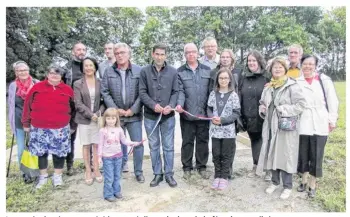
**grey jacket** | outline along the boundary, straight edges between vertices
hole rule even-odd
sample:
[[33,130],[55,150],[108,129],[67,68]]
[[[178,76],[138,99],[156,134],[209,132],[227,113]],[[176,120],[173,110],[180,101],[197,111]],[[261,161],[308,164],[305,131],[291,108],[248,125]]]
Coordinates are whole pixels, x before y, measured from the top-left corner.
[[83,77],[83,78],[78,80],[74,82],[74,100],[76,111],[75,117],[74,120],[77,124],[82,124],[87,125],[91,123],[91,119],[93,115],[94,114],[99,115],[99,113],[103,114],[105,107],[103,103],[103,100],[100,93],[100,81],[96,78],[95,85],[95,99],[93,112],[91,109],[91,100],[89,91],[85,78]]
[[[177,100],[178,94],[178,87],[177,72],[175,68],[165,63],[165,65],[159,73],[153,64],[146,66],[141,70],[140,87],[140,95],[142,103],[146,106],[144,108],[145,118],[146,118],[155,120],[159,115],[159,113],[154,112],[155,105],[158,104],[163,107],[168,106],[168,104],[171,108],[175,108]],[[163,115],[163,119],[174,116],[174,112],[167,115]]]
[[141,67],[131,63],[126,71],[125,84],[126,97],[124,105],[122,94],[122,79],[116,63],[106,69],[102,80],[101,89],[101,93],[103,97],[105,104],[107,108],[113,107],[118,109],[122,109],[126,110],[130,109],[135,114],[130,117],[120,117],[121,121],[128,122],[132,122],[142,120],[142,114],[141,110],[142,106],[139,95],[139,83],[140,73]]
[[[179,94],[177,102],[177,105],[182,105],[183,109],[194,115],[207,116],[207,105],[209,93],[210,75],[211,70],[209,67],[202,64],[198,62],[198,66],[194,75],[193,71],[188,67],[187,63],[179,68],[178,69]],[[182,112],[181,117],[189,121],[193,120],[197,120],[197,119],[186,114]]]
[[[278,169],[286,171],[288,173],[297,173],[299,142],[299,119],[297,123],[297,129],[293,131],[286,131],[278,129],[278,117],[277,113],[282,117],[300,116],[306,106],[306,101],[300,86],[293,78],[288,78],[287,82],[281,87],[275,90],[274,88],[268,86],[264,88],[260,101],[259,112],[260,115],[264,120],[262,132],[262,144],[256,174],[261,175],[264,170],[274,170]],[[272,103],[276,106],[273,111],[271,119],[271,126],[269,127],[269,114],[268,109],[271,103]],[[277,91],[275,98],[272,96],[274,91]]]

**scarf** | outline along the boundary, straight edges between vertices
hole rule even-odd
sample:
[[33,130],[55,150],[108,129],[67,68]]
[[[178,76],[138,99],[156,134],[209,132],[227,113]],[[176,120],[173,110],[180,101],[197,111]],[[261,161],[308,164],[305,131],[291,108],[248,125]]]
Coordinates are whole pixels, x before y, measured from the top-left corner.
[[266,84],[268,85],[267,86],[271,87],[276,88],[283,86],[286,82],[288,78],[288,76],[286,75],[283,76],[277,79],[272,78],[270,82]]
[[30,76],[23,82],[21,82],[19,78],[16,78],[15,83],[16,81],[17,90],[16,95],[21,97],[24,101],[25,99],[27,94],[33,85],[33,81],[31,76]]

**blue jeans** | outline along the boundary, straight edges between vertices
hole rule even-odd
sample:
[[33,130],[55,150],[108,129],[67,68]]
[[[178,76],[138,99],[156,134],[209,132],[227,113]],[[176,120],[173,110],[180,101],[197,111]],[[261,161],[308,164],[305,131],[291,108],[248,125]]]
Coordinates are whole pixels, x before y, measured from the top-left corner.
[[[155,175],[162,175],[162,161],[160,155],[160,144],[162,144],[163,157],[164,161],[164,166],[165,176],[173,176],[174,154],[174,140],[175,120],[174,116],[165,120],[161,120],[151,137],[148,137],[149,141],[149,145],[152,164],[152,168]],[[145,129],[148,136],[150,134],[155,125],[157,120],[153,120],[145,118],[144,121]]]
[[21,159],[24,149],[25,145],[25,133],[23,129],[16,128],[16,137],[17,151],[18,163],[20,167]]
[[[141,141],[142,139],[142,121],[136,121],[134,122],[126,122],[122,127],[124,131],[127,130],[130,136],[130,140],[133,141]],[[134,172],[136,176],[143,174],[142,165],[143,164],[144,148],[143,143],[142,145],[136,146],[135,146],[133,150],[133,154]],[[125,165],[128,160],[127,146],[126,145],[122,145],[123,154],[123,158],[122,167]]]
[[118,157],[112,158],[106,158],[102,157],[103,164],[104,178],[104,186],[103,195],[105,199],[112,198],[116,197],[114,196],[116,195],[120,195],[121,193],[120,178],[121,180],[121,171],[122,159],[121,157],[117,158]]

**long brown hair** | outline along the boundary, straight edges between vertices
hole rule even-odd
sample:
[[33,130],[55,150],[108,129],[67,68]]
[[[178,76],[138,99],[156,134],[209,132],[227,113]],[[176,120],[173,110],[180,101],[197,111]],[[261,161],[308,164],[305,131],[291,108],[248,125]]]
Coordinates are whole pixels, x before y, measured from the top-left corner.
[[118,110],[114,108],[108,108],[104,113],[103,115],[102,124],[103,127],[106,127],[106,118],[109,117],[116,117],[116,122],[115,127],[120,127],[120,119]]
[[226,67],[222,68],[217,72],[215,82],[215,90],[218,91],[219,91],[220,87],[218,80],[219,82],[219,75],[225,72],[229,75],[230,81],[228,85],[229,92],[230,91],[235,90],[235,86],[236,84],[233,76],[229,68]]

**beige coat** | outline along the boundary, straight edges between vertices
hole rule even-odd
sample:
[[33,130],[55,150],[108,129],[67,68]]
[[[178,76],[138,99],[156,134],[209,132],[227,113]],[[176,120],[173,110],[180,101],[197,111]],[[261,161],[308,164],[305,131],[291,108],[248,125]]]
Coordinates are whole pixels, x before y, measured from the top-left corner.
[[336,126],[336,122],[338,117],[338,111],[339,103],[334,86],[332,80],[327,76],[322,73],[320,79],[322,79],[329,111],[327,111],[325,102],[325,98],[319,81],[313,80],[311,85],[307,82],[303,76],[296,79],[302,88],[303,94],[307,102],[307,105],[301,116],[300,123],[300,129],[299,131],[300,135],[314,135],[327,136],[329,133],[329,125]]
[[[262,137],[263,141],[257,168],[256,173],[258,175],[262,175],[263,170],[273,170],[280,169],[290,173],[296,173],[297,169],[299,144],[299,135],[298,131],[299,127],[299,121],[297,124],[297,130],[293,131],[284,131],[278,129],[278,122],[277,111],[281,117],[300,116],[306,105],[306,101],[302,94],[302,90],[298,83],[292,78],[288,78],[286,84],[277,90],[278,92],[274,100],[275,106],[276,106],[272,114],[271,125],[271,129],[269,129],[268,122],[268,108],[272,100],[272,94],[275,88],[269,87],[265,87],[260,101],[259,114],[265,119],[263,125]],[[266,112],[262,109],[266,105]],[[271,138],[270,145],[269,142],[270,137]]]

